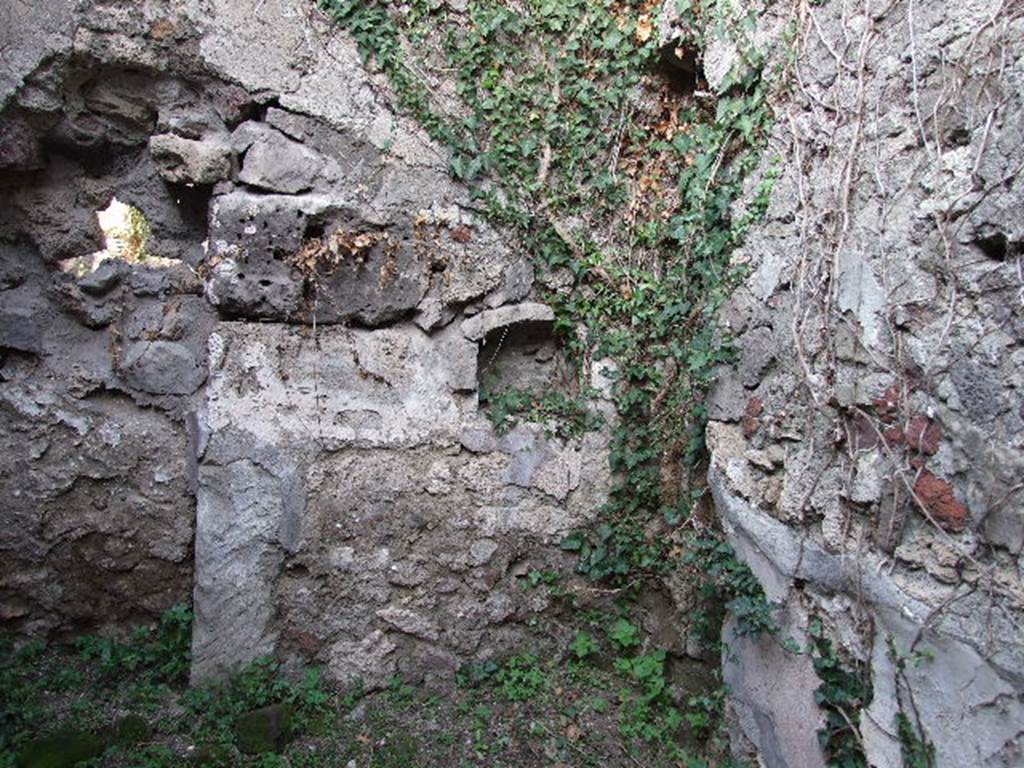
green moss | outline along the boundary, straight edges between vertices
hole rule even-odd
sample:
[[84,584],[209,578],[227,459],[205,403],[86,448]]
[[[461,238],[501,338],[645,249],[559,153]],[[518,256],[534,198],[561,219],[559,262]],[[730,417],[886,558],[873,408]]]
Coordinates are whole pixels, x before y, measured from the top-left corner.
[[128,715],[118,720],[109,730],[110,740],[118,746],[129,746],[144,741],[150,737],[151,729],[146,720],[137,715]]
[[61,731],[31,742],[21,752],[16,763],[19,768],[69,768],[79,763],[102,755],[108,745],[107,740],[101,736],[89,732]]
[[240,751],[246,754],[260,754],[268,752],[281,752],[292,736],[292,720],[294,713],[293,706],[286,704],[276,704],[255,710],[241,716],[236,723],[236,737]]

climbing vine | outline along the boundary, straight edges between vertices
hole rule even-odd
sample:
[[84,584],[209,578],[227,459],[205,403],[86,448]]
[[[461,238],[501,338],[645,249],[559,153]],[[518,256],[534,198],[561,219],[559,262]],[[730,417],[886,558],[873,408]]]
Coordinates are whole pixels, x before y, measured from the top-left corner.
[[850,665],[841,658],[826,635],[821,619],[813,615],[808,626],[808,635],[811,641],[811,656],[815,671],[822,682],[815,692],[815,700],[824,712],[825,720],[824,726],[818,730],[818,738],[830,766],[837,768],[864,768],[868,764],[859,729],[862,711],[871,704],[873,694],[872,687],[863,666],[856,664]]
[[908,650],[901,649],[892,636],[886,637],[888,654],[895,667],[899,710],[894,718],[904,764],[908,768],[936,768],[935,746],[929,739],[921,722],[913,696],[912,688],[907,678],[907,666],[918,667],[934,659],[934,653],[929,650],[916,651],[913,646]]
[[[686,71],[686,62],[699,62],[699,36],[692,31],[663,46],[655,32],[656,4],[634,0],[534,0],[514,5],[494,0],[471,0],[460,13],[435,0],[417,0],[399,8],[383,2],[320,0],[321,8],[354,37],[365,60],[387,74],[399,102],[448,152],[450,174],[471,185],[480,207],[497,225],[511,228],[528,247],[567,350],[583,376],[591,360],[612,360],[618,420],[612,436],[610,462],[616,481],[598,527],[572,535],[563,546],[580,554],[579,570],[594,579],[621,580],[667,569],[682,540],[650,533],[652,520],[676,527],[689,518],[696,493],[684,492],[678,467],[696,469],[703,457],[705,412],[702,402],[717,366],[731,358],[729,341],[713,321],[715,313],[743,273],[729,258],[767,206],[775,173],[770,163],[751,187],[772,116],[768,98],[777,79],[765,72],[763,57],[750,42],[755,11],[727,0],[680,4],[685,29],[725,35],[738,42],[739,59],[712,93],[696,65]],[[487,392],[485,406],[500,429],[516,418],[569,417],[568,435],[593,426],[579,404],[541,399],[522,392]],[[454,90],[440,85],[454,79]]]

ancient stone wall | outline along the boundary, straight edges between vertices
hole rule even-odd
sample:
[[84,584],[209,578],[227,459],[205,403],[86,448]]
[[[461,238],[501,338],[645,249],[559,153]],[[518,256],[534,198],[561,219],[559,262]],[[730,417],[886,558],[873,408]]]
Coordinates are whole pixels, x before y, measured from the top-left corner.
[[[467,192],[449,180],[444,153],[390,108],[385,83],[370,79],[353,47],[299,0],[276,0],[251,13],[239,3],[66,6],[41,28],[32,7],[12,7],[5,31],[19,54],[4,62],[2,227],[3,469],[9,514],[3,527],[3,620],[20,631],[38,635],[131,624],[186,598],[194,586],[194,678],[207,678],[263,654],[324,664],[335,679],[379,686],[395,673],[450,677],[460,662],[510,651],[522,621],[547,607],[545,599],[518,588],[521,576],[568,560],[556,543],[599,509],[607,483],[606,437],[555,439],[537,425],[499,435],[477,409],[480,378],[497,375],[534,387],[568,387],[548,307],[531,301],[534,275],[524,253],[477,214]],[[133,264],[93,256],[105,245],[95,215],[115,198],[140,210],[151,228],[146,257]]]
[[[479,388],[488,375],[520,386],[571,388],[532,267],[521,245],[484,219],[467,190],[450,181],[444,152],[394,109],[388,83],[364,69],[354,45],[303,0],[50,3],[45,18],[29,3],[7,3],[0,10],[0,470],[6,503],[0,537],[0,622],[32,636],[122,627],[194,596],[194,678],[201,681],[261,654],[324,665],[335,680],[380,686],[393,674],[448,679],[459,663],[517,650],[548,599],[518,586],[531,570],[572,570],[559,539],[594,519],[608,491],[609,383],[599,365],[589,372],[606,429],[568,440],[529,424],[499,435],[479,411]],[[808,627],[817,619],[846,665],[865,674],[875,692],[857,734],[872,766],[901,766],[900,713],[945,765],[1020,765],[1024,678],[1022,560],[1024,274],[1022,268],[1024,21],[1017,3],[981,0],[958,3],[870,2],[765,4],[756,41],[786,76],[762,170],[778,172],[769,213],[734,259],[750,271],[718,317],[738,348],[736,364],[723,367],[708,404],[709,483],[726,536],[778,605],[779,635],[754,639],[724,628],[734,747],[770,766],[824,766],[817,731],[824,723]],[[137,263],[96,259],[105,242],[96,217],[115,198],[140,210],[152,232]],[[727,29],[700,30],[702,74],[715,91],[745,63]],[[680,32],[673,2],[660,19],[666,42]],[[662,625],[679,617],[661,605]]]
[[[813,652],[800,657],[780,650],[780,639],[790,636],[809,649],[808,623],[817,616],[850,668],[863,670],[875,692],[858,730],[871,765],[903,765],[896,715],[906,714],[919,739],[934,744],[939,765],[1016,766],[1023,759],[1020,722],[1024,721],[1024,590],[1021,579],[1024,520],[1024,412],[1020,407],[1024,236],[1019,215],[1024,199],[1021,84],[1024,77],[1024,22],[1018,5],[998,2],[927,3],[904,2],[801,4],[763,17],[764,32],[791,30],[791,94],[777,107],[777,123],[764,160],[780,170],[766,221],[753,230],[735,260],[751,272],[719,317],[736,339],[738,362],[722,371],[709,402],[710,487],[730,540],[781,608],[779,638],[734,638],[726,627],[725,679],[732,686],[736,732],[768,766],[825,765],[816,734],[825,717],[814,699]],[[919,655],[899,669],[898,654]]]

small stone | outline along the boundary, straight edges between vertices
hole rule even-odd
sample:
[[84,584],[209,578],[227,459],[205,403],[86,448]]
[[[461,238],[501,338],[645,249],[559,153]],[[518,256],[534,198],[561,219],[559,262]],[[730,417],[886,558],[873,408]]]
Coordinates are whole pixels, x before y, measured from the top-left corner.
[[235,730],[239,749],[242,753],[252,755],[270,752],[281,752],[291,739],[291,723],[294,712],[292,706],[285,704],[277,704],[254,710],[241,716],[237,721]]
[[107,294],[120,283],[126,268],[125,263],[119,260],[106,260],[96,270],[79,279],[78,285],[82,292],[94,296],[101,296]]
[[436,296],[428,294],[417,306],[412,321],[423,330],[429,333],[445,325],[455,318],[455,312],[441,302]]
[[266,124],[255,121],[247,121],[240,124],[231,134],[229,139],[231,148],[236,153],[241,154],[247,151],[252,144],[267,133],[268,129]]
[[426,617],[413,611],[397,607],[387,607],[376,612],[377,617],[402,633],[431,640],[435,640],[439,637],[440,629],[433,621]]
[[62,731],[31,742],[19,754],[16,765],[20,768],[69,768],[83,761],[99,757],[106,749],[108,745],[106,740],[98,735],[86,732]]
[[271,131],[258,138],[248,149],[239,178],[242,183],[272,191],[294,194],[311,188],[324,162],[315,152],[275,131]]
[[122,357],[121,372],[128,384],[144,392],[160,395],[185,395],[196,391],[206,377],[206,372],[186,346],[175,342],[163,341],[137,342],[127,346]]
[[775,464],[767,451],[755,450],[751,450],[746,453],[746,457],[751,464],[767,472],[772,472],[775,468]]
[[159,169],[161,177],[170,183],[208,185],[229,178],[231,171],[231,147],[225,136],[208,136],[198,140],[189,139],[171,134],[161,134],[149,138],[149,150]]
[[756,388],[776,358],[774,340],[771,330],[763,326],[752,330],[742,336],[737,342],[740,349],[740,360],[738,368],[738,374],[743,385],[749,389]]
[[881,496],[884,481],[883,462],[881,454],[877,452],[859,454],[856,461],[856,470],[848,491],[848,498],[855,504],[866,505],[876,502]]
[[498,549],[498,545],[493,539],[481,539],[473,542],[470,546],[470,554],[473,564],[478,566],[488,563]]

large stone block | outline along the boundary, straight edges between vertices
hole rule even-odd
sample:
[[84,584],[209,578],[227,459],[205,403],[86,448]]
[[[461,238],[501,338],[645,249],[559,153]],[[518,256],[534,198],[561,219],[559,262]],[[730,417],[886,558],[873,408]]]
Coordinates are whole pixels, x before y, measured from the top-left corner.
[[208,421],[211,432],[233,429],[250,434],[262,444],[275,445],[309,442],[328,448],[354,444],[376,446],[410,446],[429,442],[455,444],[464,413],[475,410],[474,399],[460,393],[473,388],[467,372],[475,369],[476,347],[452,331],[431,338],[412,324],[374,331],[333,327],[311,328],[222,322],[210,339],[211,378],[207,392]]

